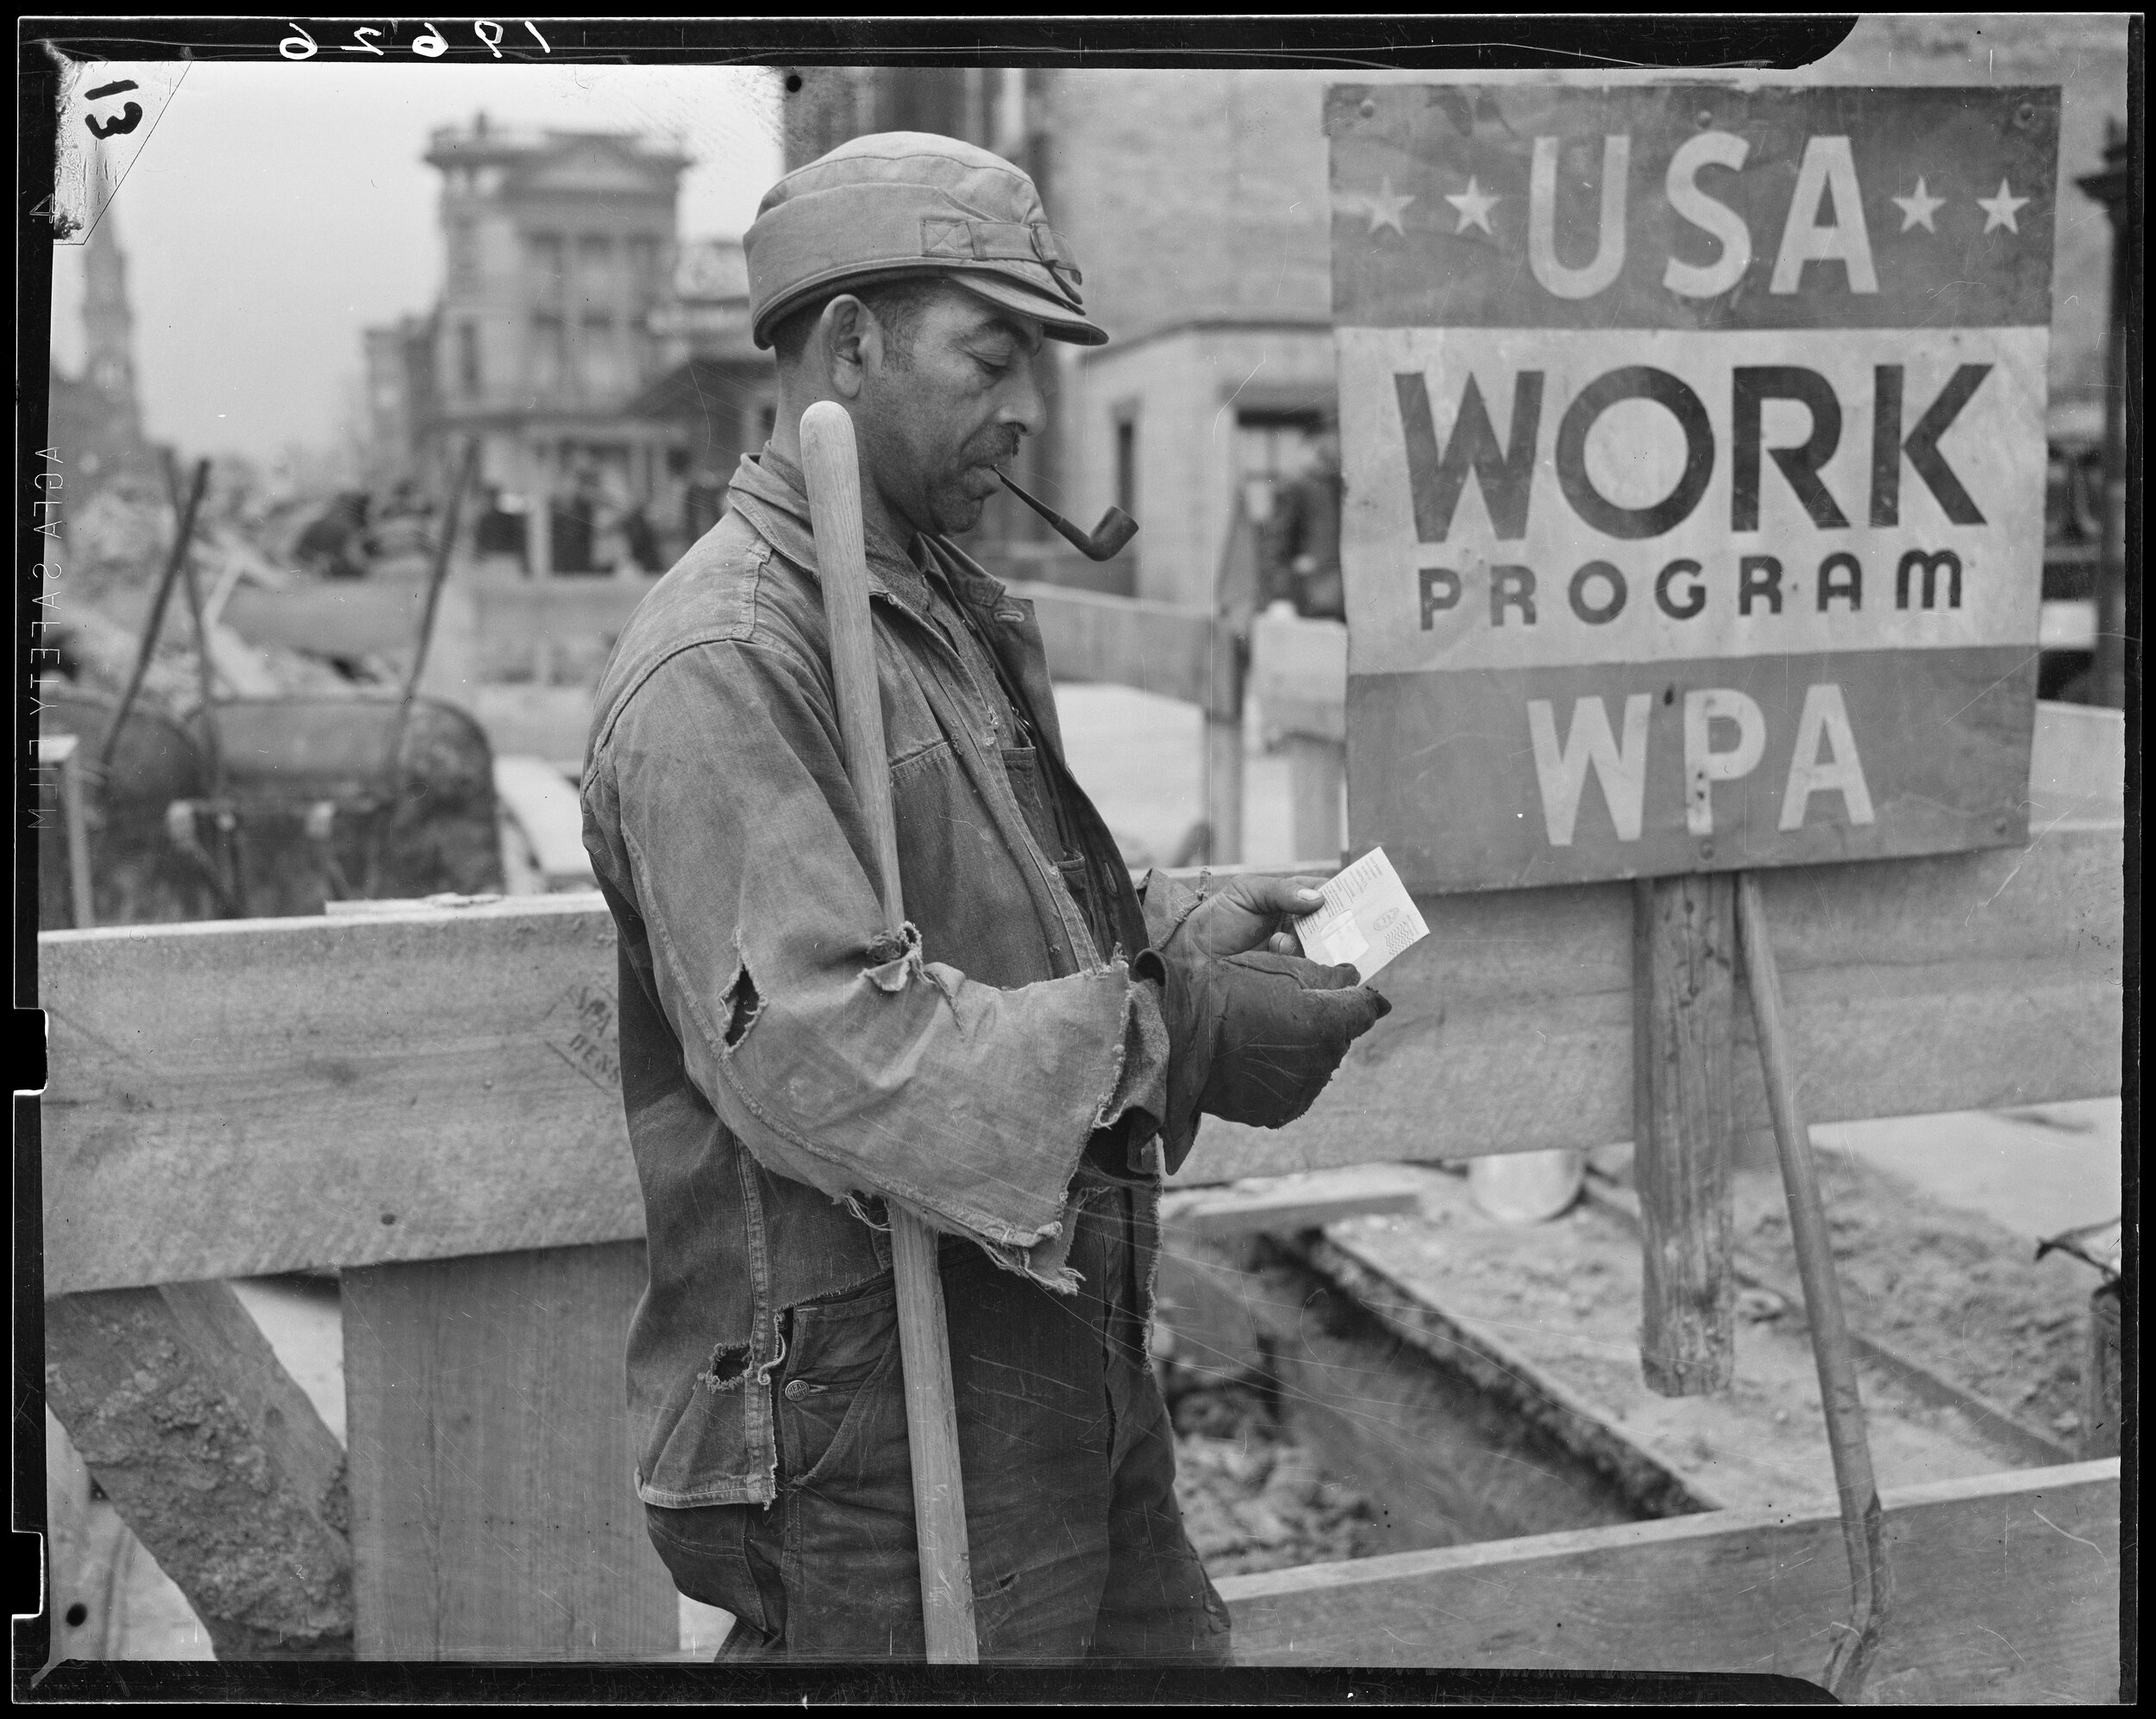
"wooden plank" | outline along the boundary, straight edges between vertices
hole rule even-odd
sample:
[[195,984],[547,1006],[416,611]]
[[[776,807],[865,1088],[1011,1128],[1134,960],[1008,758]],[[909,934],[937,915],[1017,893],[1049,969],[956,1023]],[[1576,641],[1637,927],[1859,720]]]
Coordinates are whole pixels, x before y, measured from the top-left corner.
[[[1190,703],[1208,705],[1213,691],[1215,622],[1206,611],[1191,606],[1109,596],[1039,583],[1017,582],[1008,587],[1012,595],[1031,602],[1044,638],[1050,674],[1058,680],[1123,684]],[[1224,636],[1217,648],[1232,649]]]
[[1174,1191],[1163,1195],[1158,1218],[1164,1231],[1194,1238],[1219,1239],[1257,1233],[1292,1234],[1351,1216],[1419,1210],[1424,1172],[1401,1166],[1379,1164],[1348,1167],[1314,1174],[1258,1179],[1225,1187]]
[[1733,974],[1736,950],[1733,885],[1726,875],[1641,880],[1634,884],[1634,1137],[1643,1252],[1641,1359],[1646,1383],[1662,1396],[1693,1396],[1728,1388],[1734,1368],[1733,1286],[1730,1265]]
[[[612,1060],[613,928],[602,905],[582,894],[354,918],[216,922],[43,933],[39,943],[53,1073],[42,1105],[47,1285],[53,1292],[630,1239],[643,1228]],[[2061,827],[2028,850],[1769,874],[1763,881],[1777,930],[1807,1101],[1818,1121],[2029,1104],[2116,1093],[2120,1080],[2122,831]],[[1382,977],[1395,1013],[1361,1042],[1305,1119],[1272,1132],[1208,1120],[1179,1183],[1187,1185],[1357,1164],[1605,1145],[1632,1132],[1632,905],[1628,884],[1420,900],[1432,935]],[[1740,1127],[1765,1125],[1747,1002],[1737,1002],[1736,1112]]]
[[57,1297],[46,1303],[47,1400],[123,1521],[189,1600],[222,1659],[270,1658],[350,1659],[353,1609],[343,1453],[304,1392],[289,1377],[228,1284],[192,1283]]
[[1215,864],[1230,865],[1239,863],[1244,848],[1245,783],[1244,733],[1239,722],[1224,721],[1208,714],[1204,720],[1205,759],[1206,857]]
[[582,839],[582,812],[579,796],[555,766],[541,757],[498,755],[492,762],[496,794],[507,815],[517,822],[530,848],[548,889],[592,888],[594,873]]
[[[1848,1602],[1837,1518],[1831,1510],[1720,1512],[1224,1578],[1217,1584],[1234,1619],[1238,1663],[1764,1672],[1816,1678]],[[1932,1702],[2114,1702],[2119,1696],[2120,1471],[2115,1459],[1897,1490],[1886,1495],[1887,1535],[1895,1577],[1895,1606],[1866,1692],[1872,1699]]]
[[220,922],[68,933],[70,948],[48,947],[41,973],[55,1073],[42,1103],[47,1283],[51,1292],[619,1239],[642,1235],[642,1204],[626,1140],[613,1045],[614,931],[602,903],[583,895],[515,898],[495,905],[332,919]]
[[115,1511],[93,1506],[90,1471],[49,1407],[44,1414],[46,1459],[43,1611],[49,1620],[47,1666],[66,1659],[97,1660],[110,1657],[116,1576],[128,1535]]
[[358,1658],[422,1660],[650,1659],[678,1647],[678,1604],[673,1584],[646,1538],[620,1371],[627,1327],[646,1280],[642,1245],[622,1243],[364,1269],[344,1277],[343,1308]]
[[1344,743],[1348,631],[1343,623],[1268,612],[1255,616],[1251,626],[1250,682],[1268,730]]
[[304,650],[354,656],[410,651],[416,643],[426,596],[422,583],[367,579],[297,583],[281,591],[243,584],[235,589],[222,612],[221,621],[248,642]]
[[593,717],[592,690],[584,687],[559,687],[526,683],[508,685],[480,684],[469,687],[459,700],[485,730],[495,755],[527,756],[559,762],[575,762],[580,769]]
[[2031,828],[2038,831],[2062,819],[2109,820],[2122,818],[2125,765],[2124,711],[2045,702],[2039,704],[2030,769]]
[[1345,748],[1338,742],[1292,733],[1286,743],[1289,769],[1290,821],[1294,852],[1300,856],[1329,856],[1329,863],[1336,861],[1344,844],[1343,790],[1345,768]]
[[649,580],[619,580],[600,577],[562,577],[545,580],[488,580],[473,578],[466,581],[475,612],[479,679],[482,681],[529,669],[541,643],[579,646],[595,668],[654,582]]
[[[1764,872],[1761,884],[1778,934],[1796,1062],[1808,1072],[1805,1101],[1816,1122],[1995,1107],[2116,1093],[2122,1068],[2122,830],[2064,824],[2023,850]],[[1431,1161],[1496,1152],[1604,1145],[1632,1136],[1632,886],[1618,883],[1417,900],[1432,936],[1380,977],[1395,1013],[1354,1047],[1332,1085],[1298,1123],[1272,1132],[1207,1119],[1178,1181],[1189,1185],[1381,1158]],[[1733,1112],[1740,1132],[1764,1132],[1769,1122],[1748,997],[1737,996]]]

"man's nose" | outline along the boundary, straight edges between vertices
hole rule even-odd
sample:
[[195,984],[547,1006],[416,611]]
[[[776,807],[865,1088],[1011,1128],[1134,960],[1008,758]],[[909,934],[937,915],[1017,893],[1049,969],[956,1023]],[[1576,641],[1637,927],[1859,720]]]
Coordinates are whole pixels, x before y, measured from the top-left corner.
[[1045,399],[1034,373],[1034,362],[1047,361],[1037,359],[1032,362],[1013,366],[997,414],[999,422],[1017,426],[1028,434],[1038,434],[1045,425],[1047,412]]

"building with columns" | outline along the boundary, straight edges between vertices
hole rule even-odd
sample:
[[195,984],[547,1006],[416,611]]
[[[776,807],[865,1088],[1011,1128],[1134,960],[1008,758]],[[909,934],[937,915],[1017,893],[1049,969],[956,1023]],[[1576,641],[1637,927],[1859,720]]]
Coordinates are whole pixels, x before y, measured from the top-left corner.
[[378,456],[444,490],[469,438],[479,442],[481,478],[523,508],[528,567],[538,573],[592,571],[594,511],[660,508],[687,467],[683,438],[675,427],[640,418],[625,410],[672,356],[653,319],[674,298],[677,192],[687,158],[668,144],[628,134],[541,131],[491,124],[483,111],[468,125],[435,131],[425,159],[442,173],[441,214],[447,267],[433,311],[366,333],[365,347]]

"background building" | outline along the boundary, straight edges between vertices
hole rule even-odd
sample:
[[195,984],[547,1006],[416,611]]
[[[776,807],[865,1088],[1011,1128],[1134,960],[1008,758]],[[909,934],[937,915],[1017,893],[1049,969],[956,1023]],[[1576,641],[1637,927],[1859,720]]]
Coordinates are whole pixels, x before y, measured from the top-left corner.
[[84,359],[81,374],[70,377],[53,366],[50,392],[49,444],[65,450],[68,512],[76,511],[99,491],[129,479],[154,483],[157,494],[164,492],[154,451],[143,432],[135,369],[133,319],[128,295],[126,258],[120,246],[116,214],[109,198],[85,243]]
[[501,492],[506,511],[521,515],[526,564],[537,572],[581,573],[613,568],[625,551],[647,571],[660,571],[686,546],[684,504],[699,452],[693,423],[641,411],[638,398],[667,370],[694,354],[730,278],[699,251],[683,275],[676,230],[677,187],[688,160],[668,144],[630,134],[537,131],[491,125],[482,111],[468,127],[436,130],[425,159],[442,173],[441,214],[446,264],[441,295],[432,312],[366,333],[367,387],[377,460],[385,476],[412,474],[441,493],[468,437],[479,441],[482,481]]

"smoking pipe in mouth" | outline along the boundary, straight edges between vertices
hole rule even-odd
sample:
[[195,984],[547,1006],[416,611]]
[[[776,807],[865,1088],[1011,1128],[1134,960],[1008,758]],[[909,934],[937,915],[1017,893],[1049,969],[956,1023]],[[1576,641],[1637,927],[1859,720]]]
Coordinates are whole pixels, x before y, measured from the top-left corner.
[[1138,524],[1119,507],[1110,506],[1089,535],[1034,497],[999,469],[996,474],[1002,483],[1082,554],[1094,561],[1106,561],[1119,553],[1138,530]]

